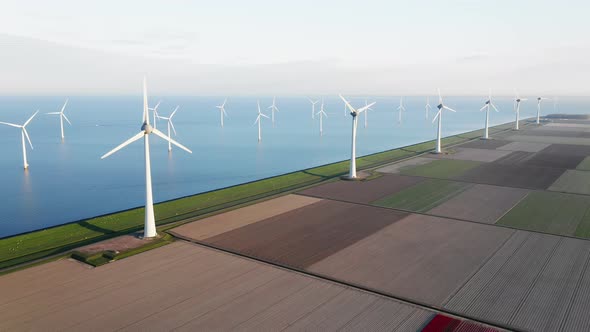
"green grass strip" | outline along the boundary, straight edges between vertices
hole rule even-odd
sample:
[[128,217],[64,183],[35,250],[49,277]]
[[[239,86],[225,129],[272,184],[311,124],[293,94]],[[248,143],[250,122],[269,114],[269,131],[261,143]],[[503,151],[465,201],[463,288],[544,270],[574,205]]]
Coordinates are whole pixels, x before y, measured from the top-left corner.
[[374,205],[384,207],[401,209],[418,212],[426,212],[433,208],[454,197],[462,192],[472,186],[472,184],[436,179],[427,179],[411,187],[405,189],[397,193],[378,200],[372,203]]
[[401,174],[417,176],[428,177],[443,179],[451,179],[464,173],[464,172],[480,165],[480,162],[463,160],[439,159],[441,160],[436,160],[430,163],[401,169],[400,172]]
[[518,204],[496,223],[521,229],[538,231],[560,235],[578,236],[588,238],[590,235],[590,214],[588,210],[590,206],[590,197],[553,192],[546,192],[536,191],[530,193]]

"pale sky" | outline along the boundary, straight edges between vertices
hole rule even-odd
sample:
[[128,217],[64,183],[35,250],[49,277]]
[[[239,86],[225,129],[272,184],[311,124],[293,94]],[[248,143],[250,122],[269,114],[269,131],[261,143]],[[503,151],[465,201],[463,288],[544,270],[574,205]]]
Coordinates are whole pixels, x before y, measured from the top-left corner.
[[485,93],[489,87],[501,94],[513,94],[514,89],[527,93],[558,95],[590,95],[590,84],[585,83],[590,67],[590,19],[590,1],[469,1],[465,0],[365,1],[259,1],[95,1],[55,0],[49,1],[3,0],[0,17],[0,94],[135,94],[144,73],[148,76],[152,92],[166,94],[215,95],[249,94],[328,94],[340,92],[352,94],[410,95],[431,94],[438,86],[450,94],[469,95]]

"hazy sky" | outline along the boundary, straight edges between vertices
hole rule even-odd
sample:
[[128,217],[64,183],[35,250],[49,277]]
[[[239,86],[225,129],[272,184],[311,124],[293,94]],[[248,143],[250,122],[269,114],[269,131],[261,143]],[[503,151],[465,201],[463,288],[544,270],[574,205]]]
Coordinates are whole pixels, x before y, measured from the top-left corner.
[[590,1],[460,1],[456,0],[434,1],[307,1],[103,1],[55,0],[49,1],[3,0],[0,15],[0,94],[75,94],[136,93],[144,72],[148,75],[151,90],[160,93],[208,95],[244,94],[314,94],[339,92],[361,94],[429,94],[439,86],[451,94],[482,94],[490,87],[501,94],[512,94],[516,87],[523,93],[590,95],[590,84],[585,83],[590,67],[589,19]]

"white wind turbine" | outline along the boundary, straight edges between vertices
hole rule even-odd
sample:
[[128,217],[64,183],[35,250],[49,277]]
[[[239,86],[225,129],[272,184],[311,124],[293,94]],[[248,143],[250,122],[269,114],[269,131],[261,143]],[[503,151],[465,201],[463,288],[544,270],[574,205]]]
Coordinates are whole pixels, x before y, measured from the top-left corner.
[[0,124],[2,124],[18,128],[22,129],[21,130],[21,139],[22,143],[23,159],[23,163],[24,169],[27,169],[29,165],[27,162],[25,138],[25,136],[28,141],[31,148],[32,149],[34,148],[33,147],[29,136],[26,130],[26,127],[31,121],[38,113],[39,111],[37,110],[23,125],[19,125],[5,122],[0,122]]
[[[171,127],[176,137],[177,134],[173,124],[172,119],[179,107],[180,106],[176,106],[176,107],[169,117],[165,117],[158,115],[158,119],[165,120],[167,121],[167,131],[168,137],[171,137]],[[172,151],[171,141],[168,141],[168,151]]]
[[405,107],[403,105],[403,97],[400,97],[400,104],[397,109],[399,113],[398,118],[398,123],[400,123],[401,125],[402,119],[402,111],[406,111]]
[[275,101],[275,97],[273,97],[273,101],[271,106],[267,107],[270,109],[271,109],[271,119],[273,127],[275,126],[274,112],[276,111],[279,112],[279,110],[276,106]]
[[254,123],[254,124],[258,124],[258,142],[262,141],[261,140],[261,117],[269,118],[268,116],[261,112],[259,101],[257,101],[258,111],[258,115]]
[[429,96],[427,96],[426,104],[425,108],[426,114],[426,119],[429,119],[429,112],[432,108],[430,104],[429,103]]
[[122,149],[126,146],[144,137],[144,149],[146,193],[145,213],[144,232],[144,238],[151,238],[157,235],[154,215],[152,189],[150,156],[149,139],[150,134],[154,134],[188,152],[192,154],[192,151],[182,145],[151,126],[149,122],[149,110],[147,96],[146,80],[144,76],[143,85],[143,123],[141,127],[141,131],[112,150],[101,157],[103,159]]
[[320,130],[320,136],[323,136],[323,116],[328,117],[327,113],[325,113],[324,108],[324,101],[322,97],[321,103],[320,110],[317,114],[319,116]]
[[[364,118],[364,127],[367,128],[368,126],[368,112],[369,110],[373,110],[370,106],[365,98],[365,106],[369,106],[366,109],[365,115]],[[372,103],[371,105],[375,104],[376,103]]]
[[520,104],[522,101],[526,101],[528,99],[524,98],[520,98],[517,92],[516,91],[515,104],[515,111],[516,117],[515,126],[515,130],[519,130],[519,120]]
[[488,139],[489,137],[489,117],[490,107],[492,107],[496,112],[500,112],[492,102],[491,91],[491,89],[489,89],[489,97],[482,108],[481,107],[480,111],[483,111],[485,108],[486,110],[485,129],[483,139]]
[[153,128],[155,129],[157,128],[158,108],[161,102],[162,101],[158,101],[158,102],[153,108],[149,108],[148,106],[148,110],[151,110],[153,113]]
[[538,97],[537,100],[537,111],[536,124],[540,124],[540,119],[541,105],[541,101],[544,100],[550,100],[550,98],[540,97]]
[[438,117],[438,124],[437,139],[435,153],[440,153],[442,152],[441,147],[441,140],[442,122],[442,118],[443,112],[445,109],[453,112],[457,112],[456,111],[444,105],[441,94],[439,88],[438,92],[439,96],[439,104],[437,105],[438,111],[434,117],[432,122],[436,121]]
[[65,110],[65,108],[68,102],[68,100],[67,98],[64,104],[59,112],[50,112],[45,114],[54,115],[59,115],[60,119],[61,139],[64,140],[64,133],[63,122],[64,118],[71,126],[71,123],[67,117],[64,112]]
[[357,125],[358,121],[357,116],[364,111],[365,111],[375,104],[377,102],[374,102],[359,109],[354,109],[345,98],[341,95],[339,95],[349,109],[352,117],[352,137],[351,152],[351,156],[349,176],[350,179],[354,179],[357,177],[356,172],[356,137]]
[[312,105],[312,110],[311,115],[312,119],[315,119],[315,104],[319,102],[319,100],[315,100],[315,101],[309,98],[307,98],[310,102]]
[[227,99],[227,97],[221,105],[215,107],[218,108],[220,112],[220,120],[221,126],[223,129],[224,125],[224,117],[227,117],[227,114],[224,107],[226,103]]

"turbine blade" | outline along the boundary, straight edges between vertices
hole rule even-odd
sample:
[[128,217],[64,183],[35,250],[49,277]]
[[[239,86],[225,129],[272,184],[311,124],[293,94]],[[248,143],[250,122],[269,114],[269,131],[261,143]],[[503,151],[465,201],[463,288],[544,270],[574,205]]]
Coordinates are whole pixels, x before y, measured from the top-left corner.
[[435,116],[432,121],[433,124],[439,116],[442,111],[443,110],[439,110]]
[[49,112],[44,114],[53,115],[58,115],[62,113],[59,112]]
[[146,78],[144,75],[143,84],[143,122],[149,124],[149,119],[148,108],[149,108],[147,100],[147,93]]
[[172,139],[165,135],[163,133],[156,129],[154,129],[153,128],[152,133],[155,134],[165,140],[188,152],[192,154],[192,151],[181,144]]
[[138,140],[144,136],[146,132],[142,131],[140,132],[124,142],[118,146],[101,157],[101,159],[103,159],[107,157],[120,150],[126,146]]
[[22,128],[23,126],[15,124],[4,122],[0,122],[0,124],[2,124],[18,128]]
[[68,123],[68,124],[72,125],[68,118],[67,117],[63,112],[62,114],[61,114]]
[[173,130],[175,136],[177,136],[177,133],[174,126],[173,122],[170,120],[169,120],[171,127]]
[[267,114],[262,113],[260,113],[260,115],[268,119],[270,118],[266,115]]
[[457,112],[455,110],[444,105],[443,104],[443,108],[453,112]]
[[155,116],[159,119],[165,120],[169,120],[169,118],[167,117],[165,117],[157,115]]
[[487,104],[483,106],[480,110],[481,111],[483,111],[487,106]]
[[496,112],[500,112],[499,111],[493,103],[490,103],[490,104],[494,109]]
[[256,125],[260,119],[260,114],[259,114],[253,124],[254,125]]
[[28,141],[31,148],[32,149],[34,149],[30,138],[27,131],[26,132],[26,128],[24,128],[24,125],[22,128],[23,132],[25,135]]
[[356,113],[357,113],[357,110],[354,109],[344,97],[340,94],[339,93],[340,98],[344,101],[345,105],[348,107],[351,112]]
[[377,103],[375,102],[372,103],[361,108],[357,110],[357,114],[358,112],[359,114],[363,112],[364,111],[365,111],[375,104]]
[[63,113],[67,104],[69,99],[66,99],[66,100],[63,106],[62,107],[60,112],[58,113]]
[[179,106],[175,106],[177,107],[175,109],[169,117],[169,119],[173,119],[172,118],[175,114],[179,108]]
[[439,104],[442,104],[442,96],[440,90],[440,88],[437,88],[437,90],[439,97]]
[[229,117],[228,116],[224,108],[221,108],[221,110],[225,117]]
[[31,121],[39,112],[39,110],[37,110],[23,125],[23,127],[27,126]]
[[227,101],[227,98],[226,98],[221,106],[224,107]]

